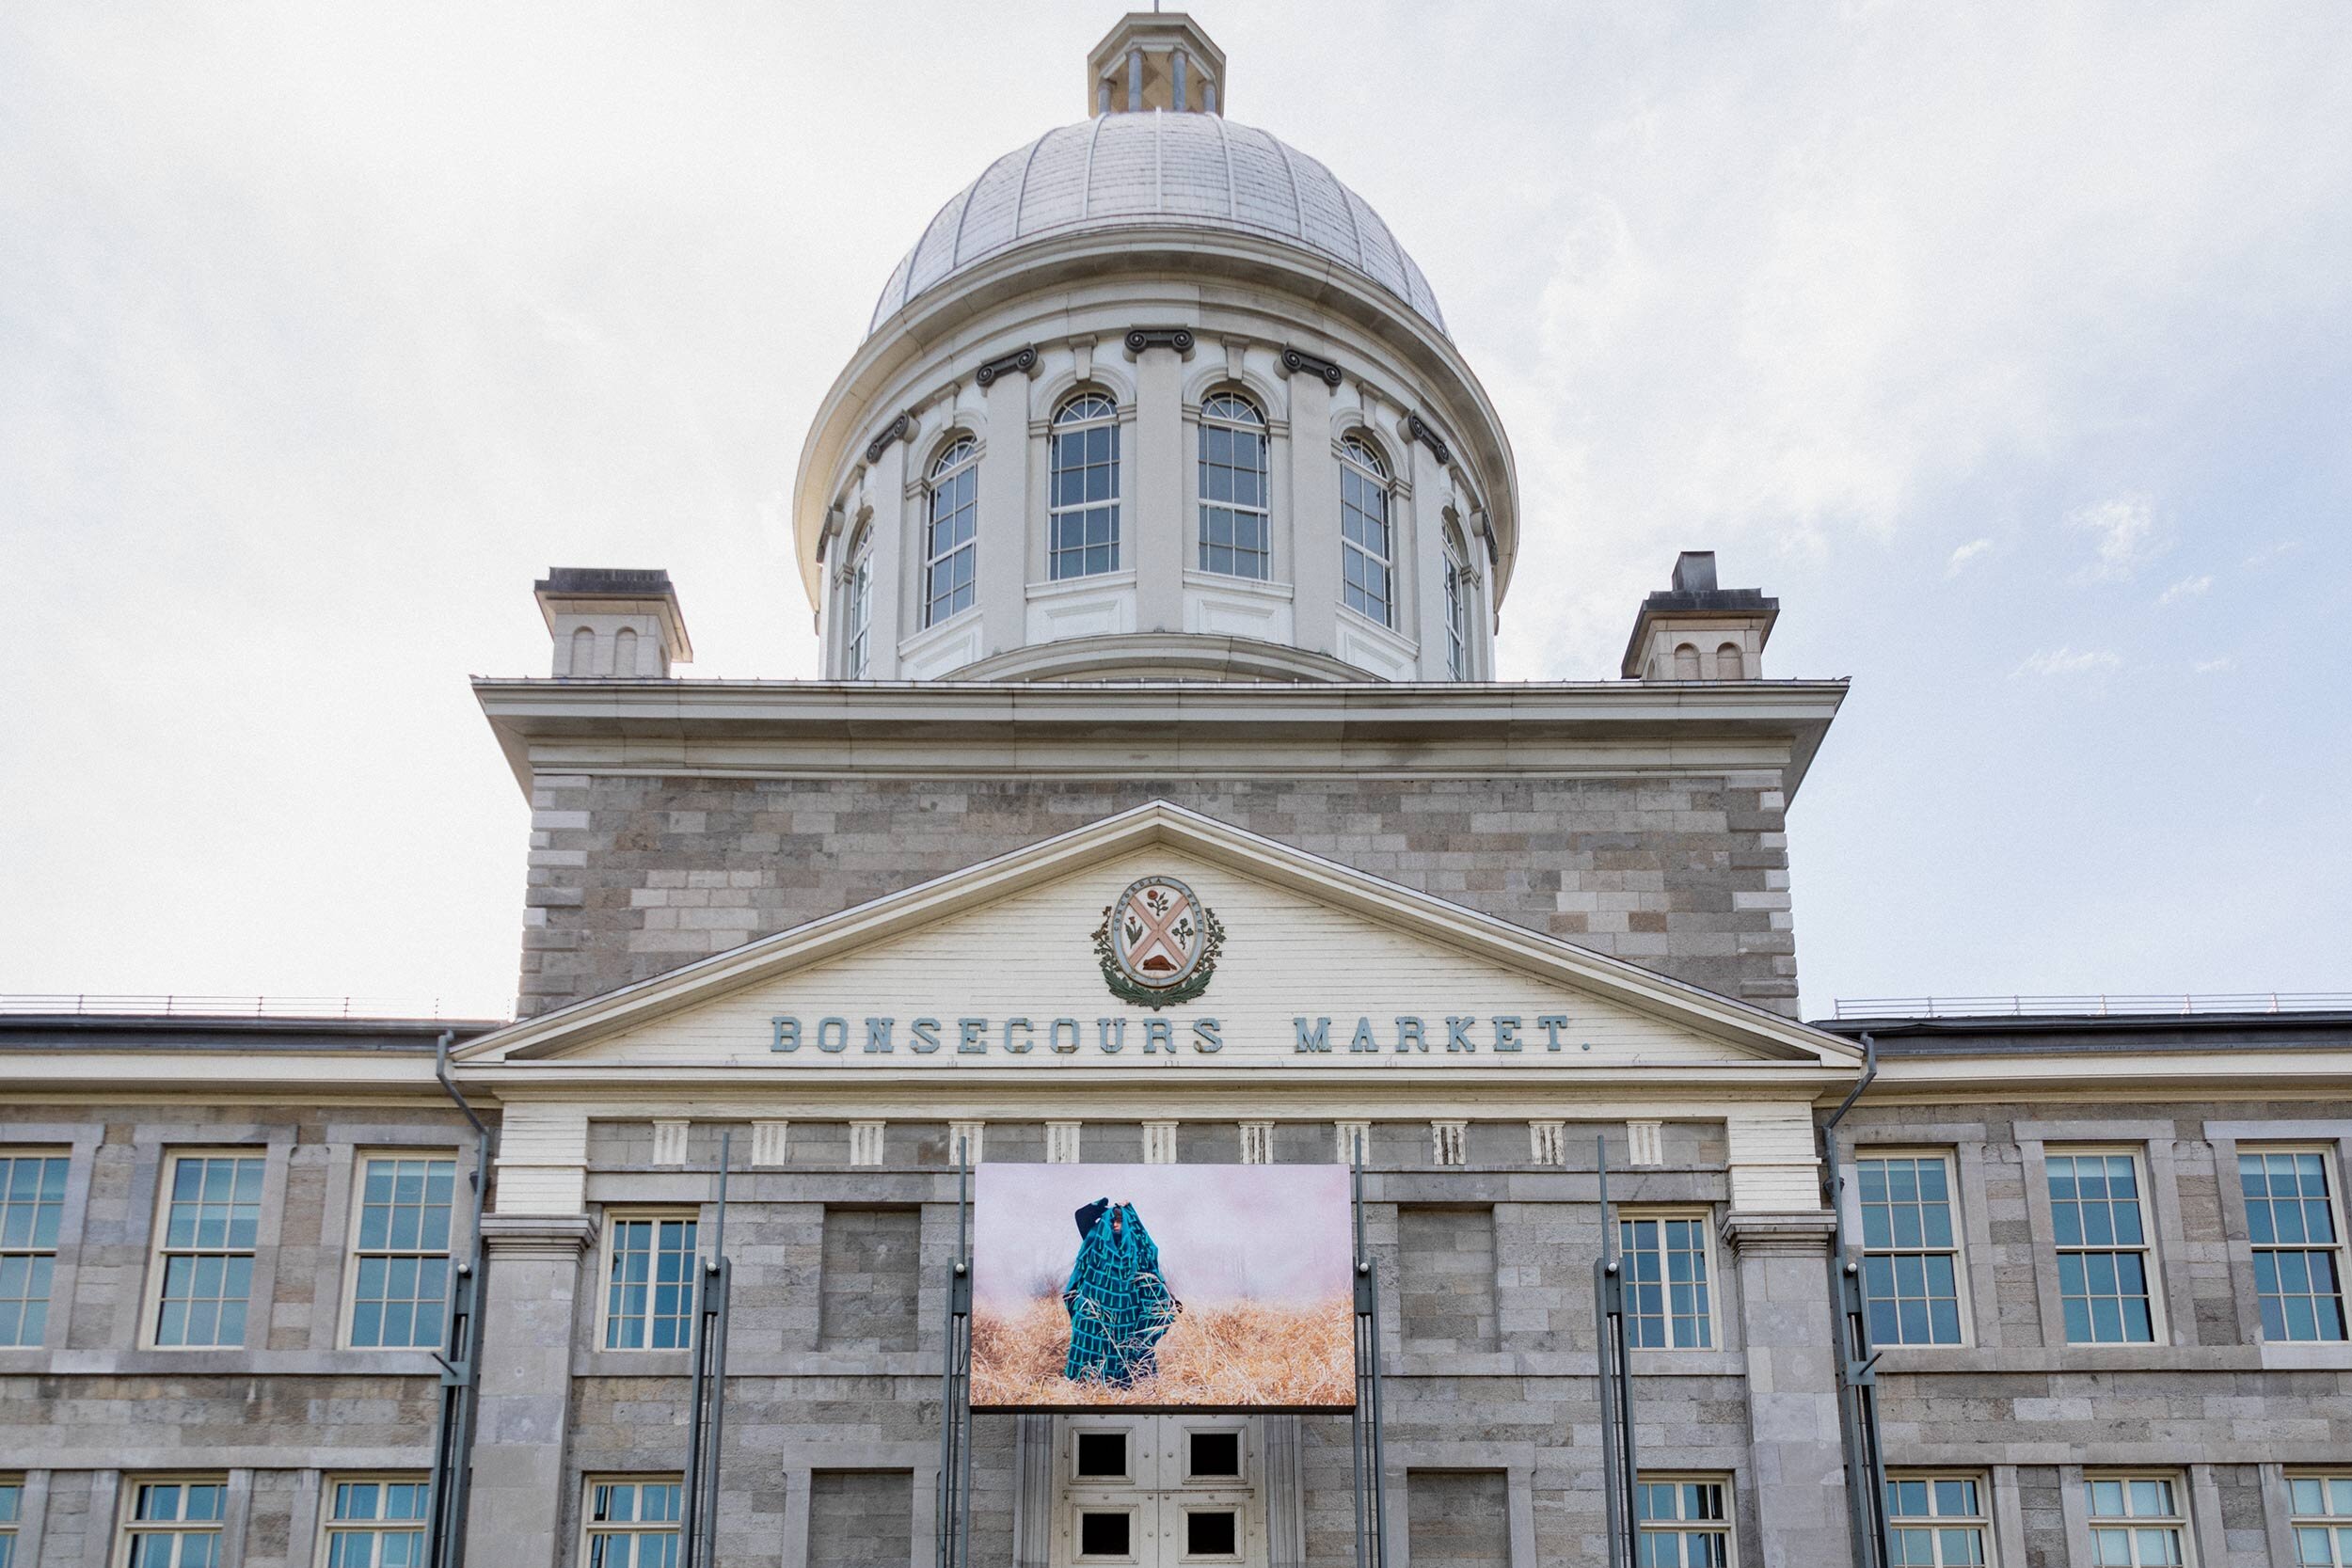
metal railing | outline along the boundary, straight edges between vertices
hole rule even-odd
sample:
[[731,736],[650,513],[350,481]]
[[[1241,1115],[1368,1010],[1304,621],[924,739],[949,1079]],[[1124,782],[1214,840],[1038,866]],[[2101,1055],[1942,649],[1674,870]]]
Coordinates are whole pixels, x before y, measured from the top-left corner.
[[0,1015],[249,1019],[472,1022],[504,1022],[504,1008],[449,1009],[438,997],[428,1001],[354,997],[299,997],[246,995],[49,993],[0,993]]
[[2046,1016],[2143,1017],[2352,1010],[2352,992],[2263,992],[2259,993],[2029,995],[1836,999],[1835,1019],[1917,1018],[1977,1018]]

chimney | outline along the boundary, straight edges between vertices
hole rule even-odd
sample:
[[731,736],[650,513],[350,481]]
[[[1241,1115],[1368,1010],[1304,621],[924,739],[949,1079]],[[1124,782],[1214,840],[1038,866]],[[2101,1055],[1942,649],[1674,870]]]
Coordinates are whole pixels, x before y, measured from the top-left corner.
[[577,679],[658,679],[670,677],[673,664],[692,662],[692,653],[675,591],[665,570],[551,568],[548,577],[535,582],[535,595],[552,640],[552,673],[556,677]]
[[1761,680],[1761,656],[1777,616],[1778,601],[1754,589],[1720,589],[1712,551],[1684,551],[1677,558],[1670,590],[1651,593],[1642,606],[1620,669],[1623,677],[1651,682]]

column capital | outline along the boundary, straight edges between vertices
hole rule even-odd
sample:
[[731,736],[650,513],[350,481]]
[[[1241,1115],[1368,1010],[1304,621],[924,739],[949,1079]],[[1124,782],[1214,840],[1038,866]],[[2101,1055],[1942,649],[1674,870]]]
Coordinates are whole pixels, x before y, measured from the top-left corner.
[[1770,1213],[1734,1212],[1727,1214],[1719,1228],[1722,1239],[1735,1255],[1811,1257],[1820,1259],[1827,1253],[1836,1227],[1835,1216],[1826,1211]]
[[495,1258],[534,1257],[575,1260],[596,1243],[599,1224],[594,1215],[517,1215],[490,1213],[482,1219],[482,1235],[486,1250]]

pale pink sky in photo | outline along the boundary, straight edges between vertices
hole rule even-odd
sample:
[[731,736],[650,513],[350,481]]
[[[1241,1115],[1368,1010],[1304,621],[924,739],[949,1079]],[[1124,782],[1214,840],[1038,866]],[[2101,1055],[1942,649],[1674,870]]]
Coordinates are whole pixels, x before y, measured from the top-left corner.
[[1013,1307],[1039,1291],[1058,1292],[1077,1252],[1076,1210],[1099,1197],[1131,1203],[1158,1247],[1164,1275],[1178,1299],[1201,1307],[1244,1296],[1266,1303],[1312,1303],[1348,1291],[1353,1243],[1349,1172],[1341,1166],[1214,1166],[1079,1164],[983,1164],[975,1171],[974,1236],[975,1292],[981,1304]]

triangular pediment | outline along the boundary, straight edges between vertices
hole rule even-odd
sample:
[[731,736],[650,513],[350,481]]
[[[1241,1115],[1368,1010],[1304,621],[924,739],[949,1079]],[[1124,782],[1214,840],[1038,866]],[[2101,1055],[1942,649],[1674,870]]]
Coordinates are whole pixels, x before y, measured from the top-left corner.
[[[1169,1068],[1393,1068],[1448,1062],[1494,1068],[1851,1068],[1858,1053],[1837,1037],[1157,801],[930,881],[485,1036],[458,1053],[466,1064],[808,1069],[847,1066],[973,1070],[1112,1065],[1161,1056]],[[1115,996],[1094,938],[1109,906],[1135,880],[1179,878],[1223,928],[1213,974],[1198,997],[1153,1009]]]

